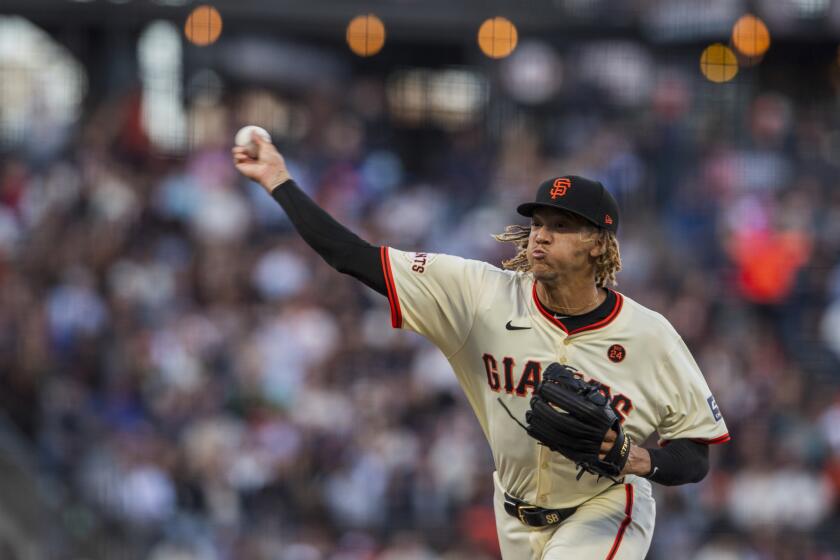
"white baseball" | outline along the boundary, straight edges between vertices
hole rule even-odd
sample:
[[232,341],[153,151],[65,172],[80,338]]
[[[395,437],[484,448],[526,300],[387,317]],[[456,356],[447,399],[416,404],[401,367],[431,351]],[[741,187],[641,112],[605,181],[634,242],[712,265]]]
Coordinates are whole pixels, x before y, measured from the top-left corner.
[[268,132],[264,128],[253,125],[249,125],[242,128],[236,133],[234,141],[236,146],[240,146],[245,147],[249,156],[256,159],[257,153],[257,145],[252,140],[252,134],[255,132],[268,142],[271,143],[271,138]]

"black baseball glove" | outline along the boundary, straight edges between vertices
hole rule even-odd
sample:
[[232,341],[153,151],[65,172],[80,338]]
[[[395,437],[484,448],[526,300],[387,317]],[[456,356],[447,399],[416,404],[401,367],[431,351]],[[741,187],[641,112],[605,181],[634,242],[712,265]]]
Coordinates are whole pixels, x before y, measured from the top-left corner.
[[[625,466],[629,456],[631,440],[624,432],[617,415],[599,384],[586,383],[565,366],[557,363],[553,363],[545,370],[542,381],[536,389],[530,403],[531,409],[526,413],[527,433],[553,451],[558,452],[574,462],[579,467],[578,480],[584,471],[600,476],[607,476],[615,481]],[[613,446],[603,459],[598,459],[601,446],[609,429],[615,430],[617,437]]]

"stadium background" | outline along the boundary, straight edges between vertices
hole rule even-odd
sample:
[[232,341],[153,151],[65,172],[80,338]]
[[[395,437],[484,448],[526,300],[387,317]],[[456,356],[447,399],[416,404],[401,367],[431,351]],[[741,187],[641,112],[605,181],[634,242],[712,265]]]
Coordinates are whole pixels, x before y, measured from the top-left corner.
[[[491,459],[484,439],[440,353],[419,337],[390,329],[386,300],[329,269],[301,242],[272,199],[237,176],[228,157],[234,131],[246,123],[269,128],[303,188],[331,213],[371,242],[498,261],[510,253],[489,236],[518,219],[513,210],[546,176],[573,172],[603,180],[623,207],[621,291],[664,314],[682,334],[708,378],[734,439],[712,450],[712,471],[701,484],[656,490],[659,515],[649,559],[840,559],[840,265],[840,0],[691,1],[687,0],[378,1],[216,1],[223,24],[219,40],[201,48],[187,40],[185,22],[198,3],[187,0],[2,0],[0,12],[0,559],[479,560],[497,558],[491,498]],[[716,41],[732,48],[732,25],[747,12],[765,21],[771,38],[768,52],[701,68],[701,52]],[[385,22],[386,44],[375,56],[357,57],[346,45],[345,29],[352,18],[369,12]],[[518,27],[517,49],[507,58],[487,58],[475,40],[481,22],[496,15]]]

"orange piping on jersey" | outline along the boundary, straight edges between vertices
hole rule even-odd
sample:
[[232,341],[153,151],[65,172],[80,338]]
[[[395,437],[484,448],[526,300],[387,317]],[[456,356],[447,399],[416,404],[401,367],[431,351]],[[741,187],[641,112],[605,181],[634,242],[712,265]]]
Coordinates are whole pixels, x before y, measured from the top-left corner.
[[724,443],[730,441],[731,439],[730,435],[727,433],[725,434],[711,439],[697,438],[690,440],[695,442],[709,445],[716,444]]
[[557,320],[549,311],[545,309],[539,300],[536,289],[536,281],[532,289],[533,298],[537,308],[543,316],[570,336],[582,332],[601,328],[612,322],[619,314],[623,306],[623,296],[618,292],[614,292],[616,296],[616,301],[613,308],[608,316],[597,322],[574,330],[570,332],[561,321]]
[[391,315],[392,328],[401,328],[402,324],[402,317],[400,305],[393,277],[387,246],[380,247],[380,253],[382,266]]
[[613,544],[605,560],[613,560],[619,548],[626,530],[632,519],[632,513],[634,498],[634,487],[630,484],[625,484],[626,498],[625,517],[622,521]]
[[594,330],[605,326],[612,322],[619,314],[623,306],[623,297],[620,293],[616,292],[616,302],[613,309],[609,315],[600,321],[584,327],[574,330],[569,333],[571,335],[590,330]]
[[[699,438],[689,438],[689,441],[709,445],[725,443],[731,440],[731,436],[727,433],[720,436],[711,439]],[[660,447],[664,447],[668,445],[671,440],[660,440],[658,443]]]
[[563,323],[558,320],[550,313],[544,308],[539,300],[536,289],[536,282],[533,283],[532,291],[533,299],[539,312],[551,322],[569,335],[568,331]]

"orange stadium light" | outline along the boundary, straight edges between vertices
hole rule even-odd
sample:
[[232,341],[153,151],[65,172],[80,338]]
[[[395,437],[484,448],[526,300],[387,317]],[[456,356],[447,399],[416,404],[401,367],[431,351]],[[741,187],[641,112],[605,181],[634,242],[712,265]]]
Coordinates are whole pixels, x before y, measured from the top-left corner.
[[735,53],[728,47],[720,43],[716,43],[707,47],[701,55],[700,62],[700,67],[701,71],[706,78],[713,82],[720,83],[727,82],[734,78],[738,71],[738,63]]
[[385,41],[385,27],[381,19],[372,14],[358,16],[352,19],[347,27],[346,38],[349,47],[357,56],[367,57],[375,55],[383,48]]
[[478,33],[478,43],[480,48],[485,55],[491,58],[498,59],[506,57],[514,51],[517,45],[518,39],[518,33],[514,23],[503,17],[494,17],[484,21],[480,27]]
[[737,50],[742,54],[749,57],[758,57],[763,55],[768,49],[770,45],[770,35],[768,29],[762,20],[751,14],[746,14],[737,20],[732,29],[732,42]]
[[217,41],[222,31],[222,18],[218,10],[209,5],[201,5],[192,10],[185,23],[184,30],[186,38],[192,43],[197,46],[207,46]]

